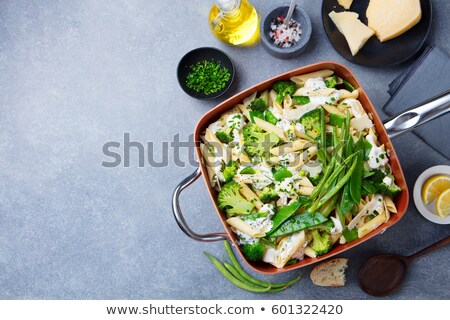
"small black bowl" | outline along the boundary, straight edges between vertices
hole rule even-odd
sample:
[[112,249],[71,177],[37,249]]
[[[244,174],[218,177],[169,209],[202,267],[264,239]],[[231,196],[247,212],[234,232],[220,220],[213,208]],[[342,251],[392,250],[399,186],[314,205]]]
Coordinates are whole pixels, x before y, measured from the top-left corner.
[[289,6],[280,6],[272,10],[265,15],[261,24],[261,36],[263,47],[267,50],[269,54],[277,58],[288,59],[296,57],[305,51],[311,37],[312,29],[311,21],[306,11],[296,5],[291,18],[297,21],[302,29],[302,34],[299,41],[289,48],[280,47],[274,44],[269,34],[270,32],[270,25],[276,18],[282,15],[286,15],[289,9]]
[[[231,59],[227,54],[220,50],[212,47],[202,47],[193,50],[184,55],[178,65],[177,72],[178,82],[185,93],[194,98],[204,100],[217,98],[229,90],[235,78],[235,67]],[[222,67],[224,67],[228,69],[231,75],[230,79],[226,85],[222,90],[209,94],[205,94],[202,92],[197,92],[191,89],[186,86],[186,80],[188,75],[191,70],[190,67],[198,62],[201,62],[205,60],[214,60],[220,63]]]

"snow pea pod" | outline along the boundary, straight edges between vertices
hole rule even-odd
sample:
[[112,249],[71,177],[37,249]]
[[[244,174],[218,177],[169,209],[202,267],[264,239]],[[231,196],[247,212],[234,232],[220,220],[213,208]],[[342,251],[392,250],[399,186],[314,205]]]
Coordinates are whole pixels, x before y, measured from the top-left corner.
[[330,113],[329,116],[329,124],[333,126],[340,126],[344,123],[345,123],[346,118],[345,117],[338,114],[332,113]]
[[347,182],[344,187],[342,191],[341,200],[340,205],[341,211],[344,215],[351,211],[355,203],[353,200],[353,199],[350,194],[350,184],[351,183]]
[[289,205],[282,207],[274,216],[272,220],[273,224],[271,229],[266,235],[270,237],[284,222],[288,219],[301,207],[301,203],[297,202],[294,202]]
[[284,166],[281,167],[281,168],[276,171],[273,175],[274,179],[279,182],[285,180],[283,179],[291,177],[294,175]]
[[280,226],[275,232],[271,234],[271,237],[277,237],[282,236],[300,231],[323,223],[328,220],[323,215],[317,212],[306,212],[299,214],[292,217]]

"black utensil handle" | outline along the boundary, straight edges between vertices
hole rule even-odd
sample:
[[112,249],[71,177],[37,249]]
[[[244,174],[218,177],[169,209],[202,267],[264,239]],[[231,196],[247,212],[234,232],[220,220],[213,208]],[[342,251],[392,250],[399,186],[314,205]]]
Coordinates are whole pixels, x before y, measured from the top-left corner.
[[191,229],[184,218],[179,202],[179,198],[181,191],[190,185],[200,177],[201,173],[200,168],[197,168],[195,172],[190,175],[186,178],[175,188],[172,199],[172,208],[175,220],[182,231],[191,238],[198,241],[206,242],[223,241],[229,238],[226,233],[198,234]]
[[408,257],[409,260],[412,260],[429,253],[431,252],[447,245],[450,244],[450,236],[448,236],[433,244],[426,248],[425,248],[418,252]]

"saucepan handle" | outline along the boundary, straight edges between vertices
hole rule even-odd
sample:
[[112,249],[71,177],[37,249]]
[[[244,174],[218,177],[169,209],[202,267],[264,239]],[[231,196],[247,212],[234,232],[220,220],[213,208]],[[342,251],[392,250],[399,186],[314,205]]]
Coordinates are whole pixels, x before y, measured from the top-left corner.
[[172,208],[175,220],[183,232],[191,238],[198,241],[207,242],[223,241],[228,239],[228,234],[224,233],[198,234],[191,229],[188,225],[182,213],[179,202],[179,198],[181,191],[185,189],[200,177],[201,173],[200,168],[197,168],[195,172],[190,175],[178,184],[173,193],[172,202]]
[[390,138],[394,138],[402,134],[415,129],[417,127],[445,114],[450,111],[450,90],[447,91],[430,99],[429,99],[424,102],[412,107],[404,112],[389,119],[384,122],[384,125]]

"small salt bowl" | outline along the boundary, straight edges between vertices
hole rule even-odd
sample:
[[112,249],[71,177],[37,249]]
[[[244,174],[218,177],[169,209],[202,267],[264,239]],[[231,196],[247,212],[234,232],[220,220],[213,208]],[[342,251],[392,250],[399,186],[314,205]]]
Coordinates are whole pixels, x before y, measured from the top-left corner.
[[274,43],[274,41],[270,35],[271,29],[271,25],[278,17],[283,16],[285,17],[289,9],[289,6],[280,6],[270,11],[263,17],[261,25],[261,37],[263,46],[268,52],[268,53],[277,58],[288,59],[299,56],[306,48],[311,37],[312,29],[311,21],[307,13],[301,8],[297,6],[295,8],[292,15],[292,19],[296,21],[302,30],[302,32],[299,40],[289,47],[281,47]]

